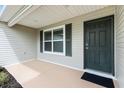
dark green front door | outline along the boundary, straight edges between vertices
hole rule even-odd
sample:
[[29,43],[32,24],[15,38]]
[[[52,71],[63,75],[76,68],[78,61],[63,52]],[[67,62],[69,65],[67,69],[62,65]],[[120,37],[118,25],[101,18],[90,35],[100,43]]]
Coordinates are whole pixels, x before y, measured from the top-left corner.
[[95,70],[105,72],[110,73],[114,75],[114,69],[113,60],[114,62],[113,57],[114,46],[113,37],[114,39],[113,31],[114,33],[113,28],[113,16],[110,16],[102,18],[89,21],[85,22],[84,23],[84,32],[85,30],[84,39],[84,50],[85,55],[84,59],[85,63],[84,67],[86,68]]

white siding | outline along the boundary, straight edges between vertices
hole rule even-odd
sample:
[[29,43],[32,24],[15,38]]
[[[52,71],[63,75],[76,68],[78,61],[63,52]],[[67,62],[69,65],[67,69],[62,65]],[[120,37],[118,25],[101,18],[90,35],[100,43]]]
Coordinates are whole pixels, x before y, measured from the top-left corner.
[[38,48],[37,53],[38,53],[37,55],[38,59],[45,60],[59,64],[61,64],[69,66],[80,69],[83,69],[83,54],[84,56],[83,51],[83,31],[84,33],[83,28],[83,21],[90,20],[97,18],[98,18],[114,14],[114,7],[108,7],[100,10],[98,10],[94,12],[89,13],[85,15],[80,16],[69,19],[55,24],[41,28],[42,29],[48,29],[48,28],[57,26],[65,24],[72,23],[72,57],[63,56],[51,54],[40,53],[40,35],[38,31],[37,36],[38,34],[37,40]]
[[22,26],[17,25],[11,28],[7,26],[7,24],[0,22],[0,65],[3,65],[1,66],[12,64],[21,62],[27,60],[31,59],[36,58],[36,31],[33,30],[33,29]]
[[117,67],[117,71],[116,74],[117,72],[117,77],[119,84],[120,87],[124,87],[124,6],[117,6],[116,9],[116,29],[117,27],[116,36],[116,57]]

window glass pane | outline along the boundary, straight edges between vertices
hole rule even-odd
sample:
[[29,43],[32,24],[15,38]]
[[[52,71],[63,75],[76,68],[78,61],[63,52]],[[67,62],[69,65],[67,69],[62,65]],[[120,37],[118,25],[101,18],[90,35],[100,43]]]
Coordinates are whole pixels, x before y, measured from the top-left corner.
[[53,44],[53,52],[63,52],[63,41],[54,41]]
[[46,42],[44,43],[45,45],[45,51],[52,51],[52,43],[50,42]]
[[59,28],[61,29],[57,29],[53,30],[53,40],[58,40],[63,39],[63,28]]
[[52,36],[51,31],[48,32],[44,32],[45,41],[46,40],[51,40],[51,34]]

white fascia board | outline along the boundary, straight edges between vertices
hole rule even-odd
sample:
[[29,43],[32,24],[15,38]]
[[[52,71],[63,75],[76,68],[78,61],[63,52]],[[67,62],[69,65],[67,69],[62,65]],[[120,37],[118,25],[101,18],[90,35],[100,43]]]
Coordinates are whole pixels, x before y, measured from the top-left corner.
[[13,18],[10,18],[9,22],[8,20],[8,26],[11,27],[15,25],[17,23],[23,18],[35,10],[41,6],[39,5],[24,5],[16,14],[11,17]]

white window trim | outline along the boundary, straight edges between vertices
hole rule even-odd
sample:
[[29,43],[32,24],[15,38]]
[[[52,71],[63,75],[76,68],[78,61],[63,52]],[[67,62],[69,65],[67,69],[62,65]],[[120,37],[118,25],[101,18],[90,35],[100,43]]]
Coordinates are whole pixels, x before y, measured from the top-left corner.
[[[60,26],[54,27],[49,29],[43,30],[43,53],[53,54],[60,55],[66,56],[65,55],[65,25]],[[62,53],[60,52],[54,52],[53,50],[53,41],[63,41],[63,52]],[[63,39],[59,40],[53,40],[53,35],[53,30],[58,29],[60,28],[63,28]],[[45,46],[44,42],[47,42],[48,42],[51,41],[52,43],[52,51],[45,51]],[[51,36],[52,39],[50,40],[46,40],[46,41],[44,39],[44,34],[45,32],[49,32],[50,30],[52,33],[52,38]]]

